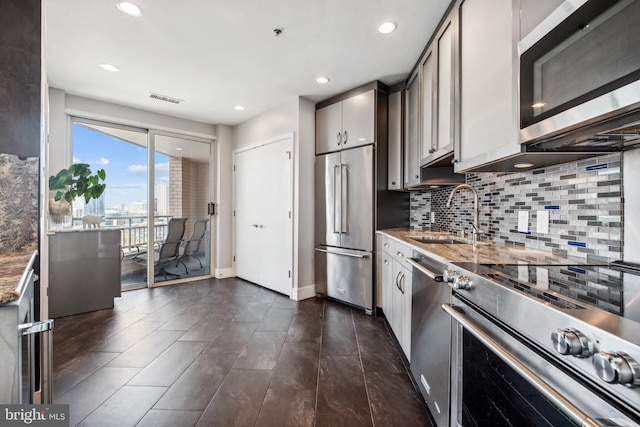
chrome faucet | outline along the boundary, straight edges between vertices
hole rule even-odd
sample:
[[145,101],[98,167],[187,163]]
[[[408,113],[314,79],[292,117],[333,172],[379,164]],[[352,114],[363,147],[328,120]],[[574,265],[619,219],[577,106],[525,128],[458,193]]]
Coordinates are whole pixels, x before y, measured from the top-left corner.
[[473,221],[471,224],[473,228],[473,243],[475,247],[477,240],[477,235],[485,233],[479,226],[479,199],[478,194],[475,188],[472,185],[464,183],[457,186],[452,190],[447,201],[446,206],[447,208],[451,207],[451,202],[455,193],[461,189],[467,189],[471,190],[474,194],[474,204]]

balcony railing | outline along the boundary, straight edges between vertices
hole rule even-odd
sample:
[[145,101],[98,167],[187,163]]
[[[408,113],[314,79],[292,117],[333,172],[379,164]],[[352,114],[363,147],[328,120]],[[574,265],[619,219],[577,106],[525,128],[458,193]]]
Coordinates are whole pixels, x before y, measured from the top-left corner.
[[[122,251],[124,256],[145,253],[147,250],[148,240],[148,217],[144,216],[133,216],[129,217],[117,216],[105,216],[103,224],[108,227],[119,227],[121,230],[121,243]],[[165,240],[168,229],[168,223],[172,216],[155,216],[155,222],[153,227],[154,241],[161,242]],[[73,225],[82,227],[82,218],[73,218]]]

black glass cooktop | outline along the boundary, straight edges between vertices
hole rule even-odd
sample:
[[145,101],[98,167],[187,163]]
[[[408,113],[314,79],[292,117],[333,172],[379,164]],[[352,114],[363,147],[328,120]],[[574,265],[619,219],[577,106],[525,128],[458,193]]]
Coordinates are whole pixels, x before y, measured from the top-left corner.
[[[497,264],[485,265],[493,271],[482,275],[504,285],[512,287],[557,306],[564,308],[580,308],[584,306],[596,307],[621,316],[640,321],[640,270],[629,269],[625,266],[621,267],[618,262],[607,265],[557,265]],[[569,296],[570,300],[561,298]]]

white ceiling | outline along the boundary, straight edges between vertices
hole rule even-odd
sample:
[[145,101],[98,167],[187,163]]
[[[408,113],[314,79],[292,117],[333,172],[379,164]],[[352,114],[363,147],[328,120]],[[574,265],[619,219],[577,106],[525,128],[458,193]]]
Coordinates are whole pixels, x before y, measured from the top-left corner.
[[[49,86],[61,89],[68,93],[208,123],[235,125],[297,96],[316,102],[377,79],[388,85],[405,80],[451,0],[136,0],[144,14],[137,19],[123,14],[116,6],[116,0],[45,0],[45,58]],[[377,32],[378,25],[385,20],[397,21],[398,27],[394,33],[383,35]],[[148,98],[151,92],[185,100],[178,105]],[[116,73],[104,71],[98,65],[105,62],[117,65],[121,71]],[[319,85],[314,79],[321,75],[329,76],[329,84]],[[238,103],[247,107],[244,111],[233,110]],[[283,30],[279,37],[273,32],[275,28]]]

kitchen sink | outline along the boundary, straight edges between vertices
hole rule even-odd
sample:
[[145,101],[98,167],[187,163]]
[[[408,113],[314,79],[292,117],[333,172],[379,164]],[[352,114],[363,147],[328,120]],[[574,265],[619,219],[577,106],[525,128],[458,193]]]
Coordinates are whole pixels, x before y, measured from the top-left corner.
[[449,238],[423,238],[417,237],[419,238],[410,238],[413,240],[425,244],[472,244],[472,242],[470,241],[461,240]]

